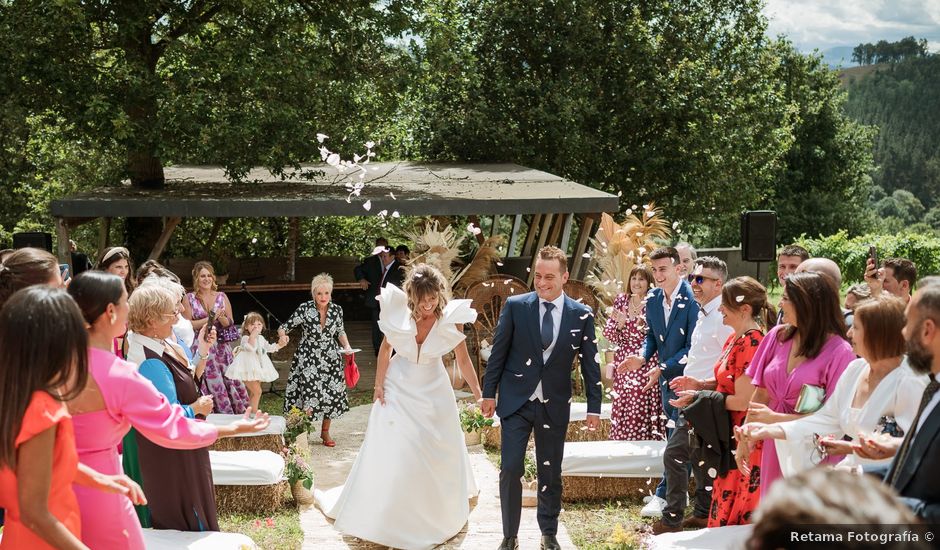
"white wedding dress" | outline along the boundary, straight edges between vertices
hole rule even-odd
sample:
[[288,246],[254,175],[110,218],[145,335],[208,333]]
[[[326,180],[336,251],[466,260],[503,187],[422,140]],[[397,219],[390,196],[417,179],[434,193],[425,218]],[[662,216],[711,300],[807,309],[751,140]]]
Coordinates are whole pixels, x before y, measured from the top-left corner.
[[324,492],[314,491],[317,504],[328,517],[335,519],[334,528],[347,535],[388,546],[407,550],[432,548],[454,537],[465,526],[469,513],[469,499],[478,493],[459,421],[454,393],[441,358],[466,338],[455,325],[473,322],[477,317],[468,300],[451,300],[444,309],[442,318],[432,327],[421,347],[416,342],[417,329],[408,307],[405,293],[391,284],[381,291],[379,327],[396,352],[391,359],[384,385],[386,405],[373,404],[363,444],[344,485]]

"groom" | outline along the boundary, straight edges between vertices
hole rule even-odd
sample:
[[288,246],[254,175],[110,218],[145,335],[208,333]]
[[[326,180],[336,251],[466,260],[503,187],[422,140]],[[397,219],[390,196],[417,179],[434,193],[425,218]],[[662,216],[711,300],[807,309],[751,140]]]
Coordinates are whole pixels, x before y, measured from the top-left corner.
[[524,458],[530,435],[534,428],[538,483],[538,523],[542,533],[541,546],[543,550],[560,549],[556,536],[562,494],[561,469],[565,436],[568,426],[572,393],[571,372],[576,355],[580,357],[588,404],[587,428],[593,430],[598,427],[602,396],[593,313],[590,308],[567,297],[563,292],[563,286],[568,279],[567,259],[563,251],[552,245],[539,250],[535,267],[535,292],[509,298],[503,306],[484,376],[482,411],[487,418],[497,412],[501,422],[501,452],[500,495],[504,538],[498,550],[514,550],[519,547],[517,536],[520,523]]

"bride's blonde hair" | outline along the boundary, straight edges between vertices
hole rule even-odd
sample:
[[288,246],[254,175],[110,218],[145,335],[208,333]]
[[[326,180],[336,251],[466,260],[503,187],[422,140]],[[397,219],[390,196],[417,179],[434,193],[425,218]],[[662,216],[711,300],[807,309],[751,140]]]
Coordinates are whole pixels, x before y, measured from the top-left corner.
[[438,305],[433,314],[438,318],[442,317],[443,309],[450,298],[450,292],[446,281],[442,273],[436,268],[428,264],[421,263],[413,265],[407,274],[404,286],[404,290],[407,296],[409,308],[415,320],[419,318],[418,304],[425,298],[434,295],[438,295]]

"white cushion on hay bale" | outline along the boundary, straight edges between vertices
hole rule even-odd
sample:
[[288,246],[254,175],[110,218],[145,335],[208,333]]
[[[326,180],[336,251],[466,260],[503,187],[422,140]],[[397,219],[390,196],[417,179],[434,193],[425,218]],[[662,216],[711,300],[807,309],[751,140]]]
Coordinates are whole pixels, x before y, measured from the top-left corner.
[[[262,431],[244,434],[240,434],[236,437],[254,437],[258,436],[284,434],[286,430],[286,421],[284,417],[271,415],[270,417],[270,425]],[[222,426],[231,424],[244,418],[244,415],[228,414],[210,414],[206,419],[207,422],[216,426]]]
[[[569,422],[582,421],[586,420],[587,414],[587,403],[583,402],[572,402],[570,406],[570,415]],[[612,403],[603,403],[601,409],[600,419],[608,419],[611,417]]]
[[272,485],[280,482],[283,476],[285,465],[283,457],[270,451],[209,451],[214,485]]
[[143,529],[145,545],[148,550],[224,550],[228,549],[241,550],[252,550],[257,548],[254,542],[246,535],[235,533],[209,532],[187,532],[172,530]]
[[628,498],[651,494],[663,473],[663,462],[662,455],[665,449],[665,441],[570,441],[565,444],[562,464],[563,490],[563,500],[570,502]]
[[698,550],[741,550],[746,547],[746,543],[752,532],[752,525],[745,525],[741,526],[729,526],[671,533],[667,533],[650,537],[647,548],[657,550],[675,549]]

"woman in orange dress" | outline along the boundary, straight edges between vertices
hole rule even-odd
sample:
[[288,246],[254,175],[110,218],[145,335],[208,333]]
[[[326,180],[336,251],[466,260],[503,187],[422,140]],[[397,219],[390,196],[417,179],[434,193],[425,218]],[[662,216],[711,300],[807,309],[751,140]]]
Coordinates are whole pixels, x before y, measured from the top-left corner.
[[6,510],[5,525],[0,548],[39,550],[54,549],[87,549],[81,541],[81,519],[72,484],[76,483],[101,490],[126,494],[135,502],[144,502],[140,487],[124,476],[105,476],[79,464],[71,420],[63,402],[85,386],[87,379],[87,335],[79,308],[65,291],[44,286],[33,286],[14,293],[0,311],[0,506]]

